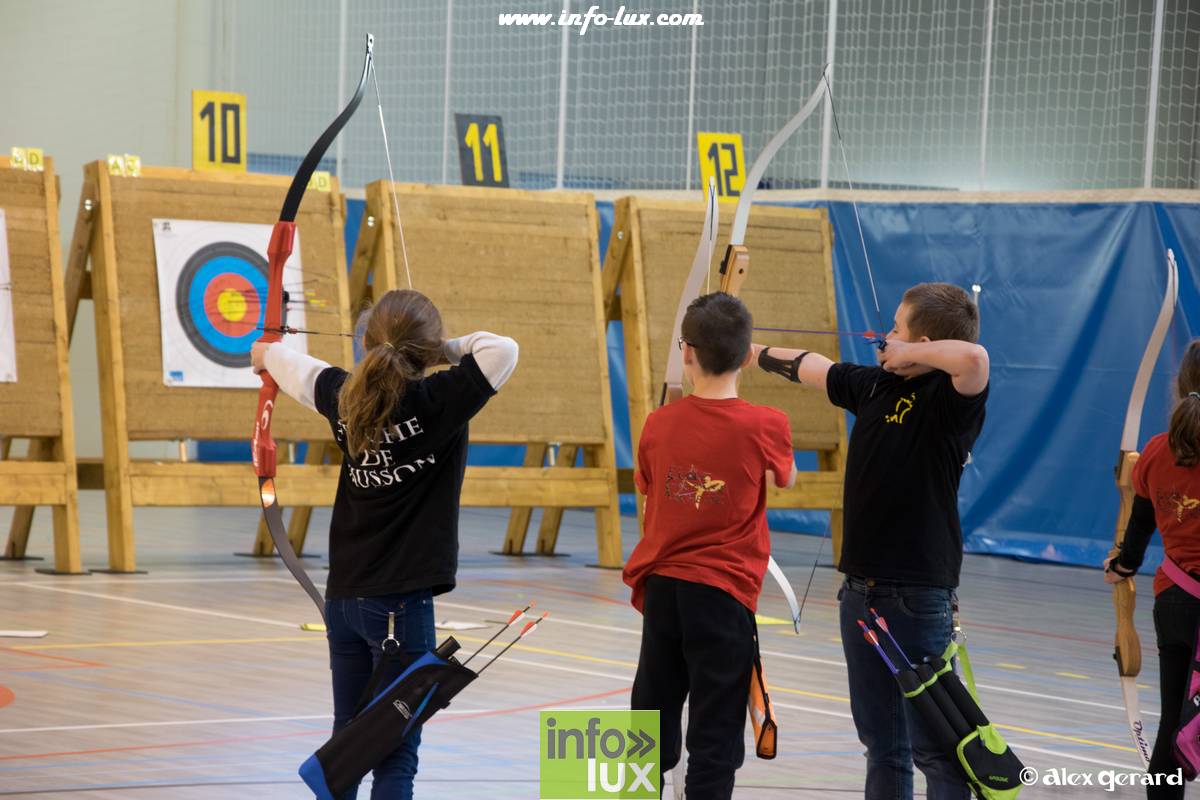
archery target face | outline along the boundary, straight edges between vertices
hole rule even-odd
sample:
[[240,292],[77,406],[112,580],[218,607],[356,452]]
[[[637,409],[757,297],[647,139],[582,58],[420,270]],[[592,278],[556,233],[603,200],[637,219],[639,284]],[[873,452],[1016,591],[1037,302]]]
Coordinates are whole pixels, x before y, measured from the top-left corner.
[[4,209],[0,208],[0,383],[17,382],[17,370],[15,340],[15,330],[13,318],[12,290],[7,238],[6,218]]
[[[268,266],[266,252],[273,226],[169,219],[153,219],[153,226],[159,293],[164,383],[169,386],[233,388],[257,388],[262,382],[250,369],[250,346],[262,336],[268,287]],[[284,264],[284,290],[304,285],[299,256],[300,242],[297,234],[292,255]],[[290,307],[284,309],[284,325],[306,328],[302,291],[290,291]],[[303,353],[308,351],[304,334],[285,335],[284,344]]]

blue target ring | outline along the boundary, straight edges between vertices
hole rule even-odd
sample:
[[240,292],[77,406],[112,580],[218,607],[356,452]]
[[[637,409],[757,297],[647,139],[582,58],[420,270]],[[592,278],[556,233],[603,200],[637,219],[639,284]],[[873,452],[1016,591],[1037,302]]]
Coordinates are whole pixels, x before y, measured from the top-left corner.
[[262,336],[268,287],[268,264],[263,256],[246,246],[230,242],[218,242],[201,247],[185,262],[176,289],[176,303],[181,325],[188,339],[203,356],[220,365],[234,368],[250,366],[250,346]]

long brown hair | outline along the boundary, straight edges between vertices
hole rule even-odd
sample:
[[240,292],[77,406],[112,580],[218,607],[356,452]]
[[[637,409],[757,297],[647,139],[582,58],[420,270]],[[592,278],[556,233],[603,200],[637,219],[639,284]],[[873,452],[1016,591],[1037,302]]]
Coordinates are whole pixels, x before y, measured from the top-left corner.
[[1182,358],[1176,381],[1178,400],[1171,416],[1168,437],[1169,447],[1178,466],[1191,467],[1200,462],[1200,340],[1193,340]]
[[414,290],[394,290],[386,293],[360,318],[365,354],[345,381],[339,393],[339,415],[345,427],[347,451],[355,458],[376,445],[404,395],[408,383],[423,376],[426,370],[441,359],[443,351],[443,324],[438,310],[426,296]]

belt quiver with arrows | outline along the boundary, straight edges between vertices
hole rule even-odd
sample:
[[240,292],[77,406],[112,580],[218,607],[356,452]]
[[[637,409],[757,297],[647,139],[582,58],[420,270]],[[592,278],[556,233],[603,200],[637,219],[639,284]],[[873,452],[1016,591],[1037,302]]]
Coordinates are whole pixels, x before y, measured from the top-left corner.
[[360,782],[364,776],[396,750],[410,733],[440,710],[448,706],[453,698],[476,678],[476,673],[458,663],[451,655],[459,646],[451,636],[435,651],[425,653],[415,660],[365,705],[346,726],[339,730],[300,767],[300,775],[320,800],[333,800]]
[[[886,621],[871,609],[872,622],[883,631],[899,657],[899,662],[892,661],[875,632],[862,621],[858,623],[866,639],[877,651],[897,681],[905,697],[916,709],[922,722],[932,734],[942,751],[958,766],[971,789],[980,800],[1015,800],[1023,787],[1020,776],[1024,766],[980,708],[967,650],[952,640],[942,657],[930,657],[920,664],[911,663],[888,629]],[[958,656],[967,680],[966,686],[952,668],[951,663]]]

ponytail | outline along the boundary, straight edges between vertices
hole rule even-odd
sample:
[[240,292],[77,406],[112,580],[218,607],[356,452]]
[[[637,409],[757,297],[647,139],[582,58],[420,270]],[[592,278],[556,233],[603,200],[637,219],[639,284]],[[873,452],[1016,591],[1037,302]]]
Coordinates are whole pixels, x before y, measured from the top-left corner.
[[1168,435],[1168,444],[1177,465],[1189,468],[1200,463],[1200,340],[1195,340],[1189,346],[1182,360],[1177,380],[1178,401],[1171,416]]
[[411,290],[387,292],[365,315],[363,342],[366,352],[342,386],[338,397],[339,415],[346,431],[346,448],[353,459],[377,445],[403,398],[409,382],[421,378],[426,370],[440,359],[442,352],[442,322],[439,313],[426,296]]

